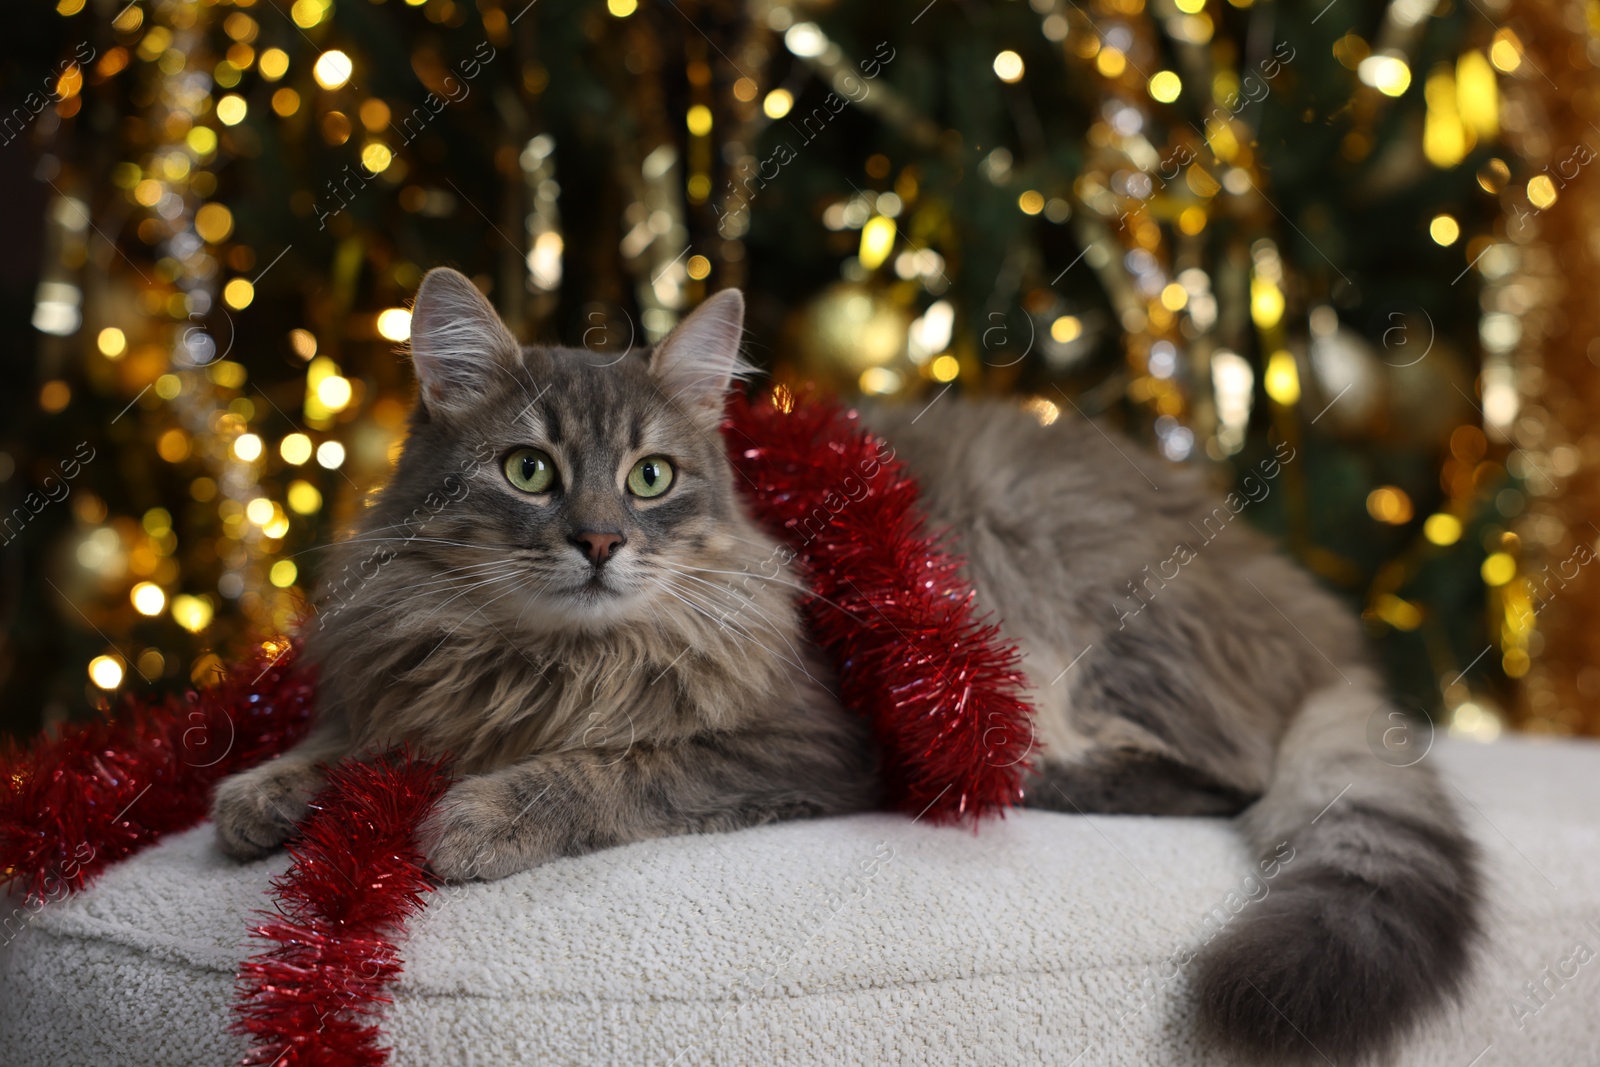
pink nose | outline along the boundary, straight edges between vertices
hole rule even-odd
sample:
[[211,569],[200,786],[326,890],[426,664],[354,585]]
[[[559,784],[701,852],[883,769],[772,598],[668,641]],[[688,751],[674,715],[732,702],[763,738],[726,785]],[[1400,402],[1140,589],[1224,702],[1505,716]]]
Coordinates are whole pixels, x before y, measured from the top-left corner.
[[571,537],[571,541],[585,554],[592,564],[597,567],[606,562],[614,550],[626,542],[621,533],[600,531],[581,531]]

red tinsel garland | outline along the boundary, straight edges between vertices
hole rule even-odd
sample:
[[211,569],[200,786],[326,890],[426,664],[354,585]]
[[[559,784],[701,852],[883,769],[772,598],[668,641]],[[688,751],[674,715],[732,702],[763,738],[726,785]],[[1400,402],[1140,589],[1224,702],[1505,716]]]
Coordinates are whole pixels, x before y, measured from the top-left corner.
[[11,745],[0,755],[0,886],[14,883],[33,901],[77,891],[102,869],[172,833],[197,824],[207,815],[213,783],[296,744],[310,728],[313,680],[295,667],[286,641],[266,642],[256,658],[224,676],[216,685],[153,705],[126,698],[115,718],[66,725],[55,738],[41,739],[24,752]]
[[398,978],[403,962],[395,942],[407,918],[421,910],[432,887],[413,842],[413,831],[450,783],[441,760],[418,761],[402,750],[368,763],[348,762],[333,768],[299,839],[288,846],[295,862],[273,885],[277,913],[262,912],[267,921],[251,929],[253,936],[272,945],[242,964],[235,1006],[235,1030],[254,1037],[253,1049],[240,1063],[284,1067],[378,1067],[388,1061],[388,1049],[379,1044],[378,1011],[390,1000],[384,988]]
[[730,456],[753,514],[796,553],[815,595],[807,604],[812,635],[828,652],[839,674],[844,704],[871,717],[882,752],[885,781],[893,806],[943,823],[995,815],[1019,801],[1033,739],[1030,707],[1022,699],[1017,650],[1001,643],[998,628],[974,616],[971,586],[960,577],[962,562],[924,532],[917,484],[886,443],[866,431],[855,414],[830,401],[784,392],[780,402],[732,400],[724,428]]

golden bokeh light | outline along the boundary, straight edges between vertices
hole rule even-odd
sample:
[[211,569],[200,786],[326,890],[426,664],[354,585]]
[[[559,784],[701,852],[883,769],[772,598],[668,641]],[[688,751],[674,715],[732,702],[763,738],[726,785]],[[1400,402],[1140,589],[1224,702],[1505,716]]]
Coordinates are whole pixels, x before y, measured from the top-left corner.
[[225,125],[230,126],[237,125],[247,116],[248,106],[244,98],[236,94],[227,94],[216,102],[216,113],[219,120]]
[[94,685],[108,691],[117,689],[123,681],[125,669],[121,658],[110,655],[101,655],[93,658],[88,665],[88,674]]
[[159,616],[166,606],[166,596],[160,586],[152,582],[142,581],[133,586],[130,592],[130,600],[136,610],[141,614],[147,616]]
[[127,347],[126,338],[122,330],[116,327],[106,327],[97,334],[97,347],[101,354],[110,359],[119,359],[125,354]]
[[353,62],[345,52],[336,49],[325,52],[319,56],[313,67],[313,79],[325,90],[336,90],[345,85],[353,74]]
[[1397,486],[1383,486],[1370,491],[1366,501],[1366,507],[1370,516],[1380,522],[1393,525],[1401,525],[1411,521],[1414,511],[1410,496]]
[[1025,72],[1025,65],[1020,55],[1012,50],[1004,50],[997,54],[993,62],[994,73],[1004,82],[1013,83],[1020,81]]

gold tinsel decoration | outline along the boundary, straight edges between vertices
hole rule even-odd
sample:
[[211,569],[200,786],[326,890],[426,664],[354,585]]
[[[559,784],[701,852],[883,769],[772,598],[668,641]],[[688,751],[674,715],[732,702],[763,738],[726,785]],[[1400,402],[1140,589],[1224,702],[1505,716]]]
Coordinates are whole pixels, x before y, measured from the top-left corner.
[[[1546,175],[1556,190],[1556,199],[1524,223],[1537,228],[1525,251],[1549,264],[1548,276],[1526,279],[1542,289],[1547,308],[1542,336],[1525,334],[1516,369],[1521,412],[1512,431],[1513,441],[1539,469],[1526,472],[1531,505],[1517,528],[1523,551],[1522,571],[1537,626],[1516,712],[1519,726],[1535,731],[1600,733],[1600,460],[1600,432],[1592,415],[1600,400],[1600,162],[1593,116],[1600,115],[1600,81],[1594,66],[1600,51],[1594,8],[1561,0],[1522,0],[1513,7],[1513,25],[1523,36],[1526,82],[1542,113],[1543,136],[1528,144],[1530,182]],[[1574,16],[1586,25],[1586,32],[1573,33]],[[1518,224],[1517,212],[1508,209],[1508,228]],[[1542,200],[1546,189],[1528,190]]]

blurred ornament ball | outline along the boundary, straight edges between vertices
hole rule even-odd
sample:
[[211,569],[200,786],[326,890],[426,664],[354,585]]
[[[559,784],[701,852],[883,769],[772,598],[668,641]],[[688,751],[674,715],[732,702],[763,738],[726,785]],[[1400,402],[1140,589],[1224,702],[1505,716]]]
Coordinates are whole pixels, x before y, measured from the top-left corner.
[[907,342],[911,313],[865,284],[839,281],[822,292],[799,314],[797,341],[804,374],[836,390],[881,395],[896,394],[911,383],[916,372],[907,356]]

